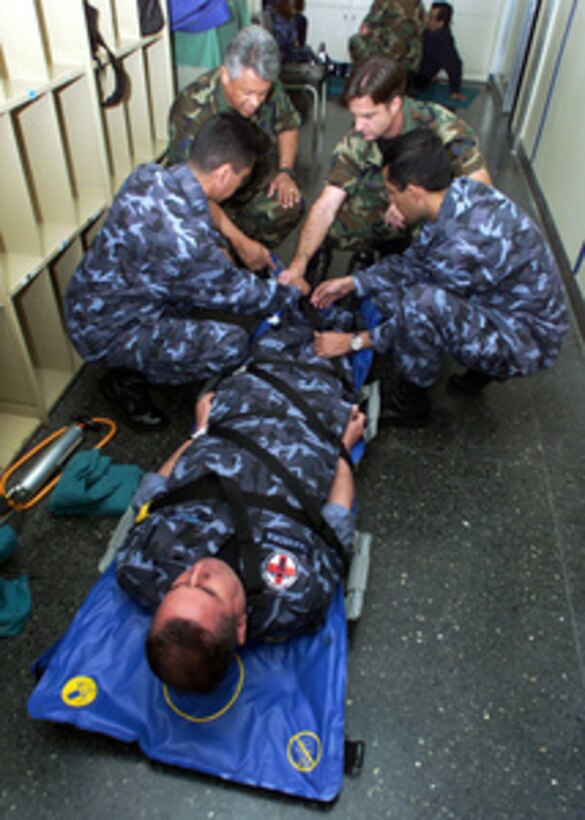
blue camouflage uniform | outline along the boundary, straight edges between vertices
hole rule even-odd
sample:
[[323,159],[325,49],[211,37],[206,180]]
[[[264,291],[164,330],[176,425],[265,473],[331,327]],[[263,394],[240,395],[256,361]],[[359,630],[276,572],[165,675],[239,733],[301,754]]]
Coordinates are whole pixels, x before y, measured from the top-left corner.
[[111,207],[106,222],[74,274],[66,292],[66,320],[68,332],[79,354],[88,362],[140,371],[150,382],[170,385],[197,381],[235,368],[244,360],[248,350],[248,332],[238,324],[196,317],[196,309],[223,311],[232,315],[267,314],[296,302],[300,292],[233,266],[222,251],[220,235],[213,229],[208,204],[202,188],[187,165],[183,164],[166,169],[154,163],[137,167],[122,186]]
[[551,365],[558,354],[568,326],[567,313],[560,276],[550,251],[537,228],[515,204],[495,189],[465,177],[454,179],[442,204],[437,220],[425,222],[418,237],[402,255],[388,257],[354,276],[357,296],[369,295],[382,317],[382,323],[370,332],[372,346],[379,352],[391,351],[399,370],[406,379],[422,387],[431,386],[438,377],[444,353],[449,354],[461,364],[499,380],[532,374]]
[[[253,363],[286,381],[307,400],[333,435],[325,438],[307,420],[303,412],[281,392],[250,371],[239,372],[221,381],[213,402],[207,434],[195,439],[179,458],[169,479],[149,473],[134,500],[137,508],[146,500],[211,472],[236,479],[241,490],[278,498],[299,509],[298,501],[279,476],[253,454],[230,441],[214,435],[214,425],[222,424],[252,438],[255,443],[276,457],[287,470],[297,476],[347,550],[353,540],[353,515],[346,508],[326,501],[339,457],[339,442],[351,414],[352,391],[344,386],[349,374],[347,363],[324,360],[314,355],[312,331],[297,311],[282,329],[263,335],[256,344]],[[309,526],[282,513],[252,506],[248,509],[262,581],[261,597],[248,606],[248,641],[267,636],[291,635],[320,626],[344,569],[339,553]],[[239,561],[220,552],[235,532],[231,512],[225,501],[204,499],[156,509],[145,520],[132,526],[117,558],[117,579],[130,595],[148,609],[156,608],[175,579],[201,557],[218,555],[240,572]]]

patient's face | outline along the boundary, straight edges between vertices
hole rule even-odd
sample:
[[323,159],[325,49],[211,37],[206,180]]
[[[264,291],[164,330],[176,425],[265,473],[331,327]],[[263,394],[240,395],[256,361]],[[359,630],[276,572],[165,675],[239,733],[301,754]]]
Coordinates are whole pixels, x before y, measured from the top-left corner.
[[204,558],[194,564],[176,579],[165,596],[155,615],[157,629],[161,628],[169,619],[178,618],[195,621],[214,634],[223,618],[236,619],[238,639],[242,644],[245,639],[245,612],[246,600],[242,583],[230,566],[223,561],[213,558]]

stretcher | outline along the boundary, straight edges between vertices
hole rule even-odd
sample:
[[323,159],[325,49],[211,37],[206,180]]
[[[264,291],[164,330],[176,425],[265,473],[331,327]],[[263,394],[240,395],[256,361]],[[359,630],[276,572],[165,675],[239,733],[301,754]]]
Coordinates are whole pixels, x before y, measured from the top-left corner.
[[[118,586],[110,559],[128,522],[122,517],[102,564],[103,573],[80,608],[65,636],[39,658],[34,667],[40,679],[27,705],[32,718],[74,725],[83,730],[101,733],[125,742],[135,742],[150,759],[204,773],[245,785],[272,790],[302,798],[327,802],[334,800],[341,790],[347,761],[344,724],[347,657],[347,618],[356,620],[361,613],[369,563],[370,537],[362,532],[356,536],[350,570],[344,587],[340,585],[323,627],[315,633],[280,642],[261,642],[243,647],[238,652],[222,685],[210,695],[178,694],[169,690],[150,670],[144,652],[144,641],[151,617]],[[363,388],[369,419],[366,440],[375,435],[375,419],[379,402],[375,384]],[[354,375],[358,386],[362,385],[370,363],[368,350],[354,357]],[[360,460],[363,449],[359,446],[352,451],[353,462]]]

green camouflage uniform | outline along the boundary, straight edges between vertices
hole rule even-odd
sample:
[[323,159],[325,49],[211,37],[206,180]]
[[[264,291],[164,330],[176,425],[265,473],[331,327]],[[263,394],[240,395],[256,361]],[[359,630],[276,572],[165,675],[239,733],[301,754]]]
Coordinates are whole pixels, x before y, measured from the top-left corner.
[[[343,189],[347,196],[337,214],[329,233],[333,245],[341,250],[364,250],[409,235],[394,230],[384,223],[384,215],[389,203],[382,175],[382,153],[377,141],[368,141],[359,133],[353,130],[348,132],[334,150],[326,183]],[[403,134],[421,126],[433,129],[447,147],[452,158],[453,171],[456,176],[468,175],[485,166],[485,161],[480,151],[477,138],[472,128],[442,106],[405,97],[403,101]]]
[[355,34],[350,38],[348,47],[353,60],[357,62],[375,54],[383,54],[393,59],[409,72],[414,73],[418,70],[422,54],[422,46],[425,16],[422,2],[418,0],[375,0],[363,22],[370,28],[368,35]]
[[[249,119],[272,139],[272,150],[257,161],[252,175],[235,194],[222,204],[227,215],[243,233],[272,247],[280,243],[298,224],[304,211],[302,202],[289,209],[282,208],[275,197],[267,197],[267,189],[278,168],[278,154],[277,137],[281,132],[298,129],[301,123],[301,118],[279,81],[275,81],[267,98],[256,113]],[[188,157],[190,146],[196,130],[214,114],[231,110],[224,95],[218,68],[202,75],[179,94],[171,108],[169,126],[170,130],[169,161],[175,163],[185,161]]]

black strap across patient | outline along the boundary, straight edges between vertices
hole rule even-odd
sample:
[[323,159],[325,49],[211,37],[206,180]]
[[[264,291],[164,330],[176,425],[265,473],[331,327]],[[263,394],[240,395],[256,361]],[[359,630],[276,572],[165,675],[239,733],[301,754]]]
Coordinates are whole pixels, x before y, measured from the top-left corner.
[[251,454],[258,460],[267,466],[271,473],[279,477],[297,500],[308,519],[309,525],[321,538],[334,547],[343,564],[345,571],[348,566],[348,560],[345,549],[333,529],[322,516],[319,506],[306,490],[301,481],[282,464],[280,460],[264,449],[252,439],[239,431],[218,424],[214,424],[208,428],[208,435],[221,438],[230,441]]
[[348,464],[353,472],[353,464],[348,452],[340,439],[324,424],[315,410],[303,397],[300,393],[279,377],[254,364],[247,366],[247,372],[267,382],[276,390],[286,396],[287,399],[301,411],[310,427],[319,435],[336,446],[340,455]]

